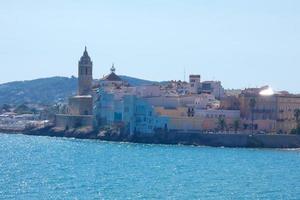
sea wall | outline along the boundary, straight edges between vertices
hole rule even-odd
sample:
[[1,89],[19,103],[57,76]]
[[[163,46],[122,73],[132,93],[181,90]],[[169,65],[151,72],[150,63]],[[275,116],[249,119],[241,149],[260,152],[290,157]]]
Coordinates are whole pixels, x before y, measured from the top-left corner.
[[196,133],[191,132],[185,133],[172,132],[167,134],[164,138],[160,138],[162,143],[176,144],[197,145],[211,146],[220,147],[222,146],[227,147],[239,147],[262,148],[300,148],[300,135],[266,134],[254,134],[256,135],[238,133],[236,134],[230,134],[212,133],[214,134]]
[[234,134],[222,133],[211,133],[211,134],[195,132],[163,132],[148,136],[144,134],[138,135],[128,135],[115,130],[104,130],[100,131],[94,130],[90,127],[75,129],[64,130],[64,129],[56,127],[46,127],[41,129],[37,129],[21,132],[22,134],[57,137],[70,137],[84,139],[96,139],[110,141],[119,141],[140,143],[163,144],[174,144],[193,145],[202,146],[225,147],[261,148],[300,148],[300,135],[269,134],[253,134],[255,135],[239,133]]
[[88,126],[92,127],[93,125],[93,116],[91,115],[69,115],[59,114],[55,116],[55,123],[57,127],[66,128],[66,127],[70,128],[84,126]]

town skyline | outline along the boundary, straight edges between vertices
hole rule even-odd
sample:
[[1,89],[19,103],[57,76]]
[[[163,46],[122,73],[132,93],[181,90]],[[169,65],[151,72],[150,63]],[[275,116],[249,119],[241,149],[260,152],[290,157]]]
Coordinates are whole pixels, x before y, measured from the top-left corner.
[[[267,88],[261,93],[264,97],[265,94],[267,96],[283,92],[290,92],[292,91],[284,90],[274,90],[271,85],[266,84],[264,85],[257,86],[259,85],[254,86],[250,86],[242,88],[234,87],[236,88],[225,88],[225,90],[240,90],[254,88],[261,88],[259,89]],[[202,78],[201,74],[197,74],[193,73],[188,74],[187,75],[186,70],[184,67],[184,75],[183,79],[175,79],[169,80],[171,79],[159,80],[152,80],[138,77],[130,76],[129,76],[125,74],[119,75],[121,76],[125,76],[129,78],[138,79],[145,81],[151,81],[154,83],[170,82],[175,81],[175,82],[180,81],[188,83],[188,79],[192,76],[199,76]],[[116,70],[114,62],[112,62],[111,66],[109,69],[110,72],[115,72]],[[100,80],[109,74],[108,72],[101,77],[93,77],[93,80]],[[33,79],[31,80],[36,80],[45,78],[60,77],[58,74],[57,76],[47,77],[41,77]],[[204,81],[216,81],[222,83],[222,81],[221,80],[217,80],[213,78],[214,79],[204,79]],[[32,81],[30,80],[17,80],[8,82],[7,83],[18,81]],[[73,74],[73,75],[69,76],[72,77],[78,78],[78,76]],[[87,50],[87,46],[85,46],[84,49],[85,53]],[[1,84],[6,84],[4,83],[0,83]],[[296,94],[298,93],[293,93]]]
[[[175,81],[183,81],[188,82],[189,75],[192,75],[197,74],[192,72],[187,72],[186,68],[183,68],[182,76],[184,77],[180,78],[177,74],[178,79],[167,79],[169,78],[161,79],[154,79],[146,78],[148,77],[142,75],[138,76],[139,75],[135,76],[127,74],[118,74],[122,76],[127,76],[131,78],[135,78],[143,80],[156,82]],[[263,87],[268,86],[273,89],[273,86],[266,82],[261,82],[260,86],[258,83],[250,84],[250,83],[246,86],[239,86],[237,85],[233,87],[226,87],[226,83],[225,85],[225,89],[231,90],[229,89],[238,89],[255,88],[259,88]],[[63,76],[59,74],[55,75],[56,74],[51,74],[50,76],[38,77],[32,77],[32,79],[28,79],[12,80],[5,82],[0,82],[0,84],[3,84],[16,81],[28,81],[43,78],[49,78],[58,76],[67,77],[74,77],[78,78],[76,72],[73,74],[66,75],[68,74],[66,74]],[[103,78],[105,75],[109,74],[111,66],[116,64],[114,63],[116,62],[112,62],[106,67],[106,71],[102,70],[103,74],[104,75],[100,76],[93,77],[95,80]],[[283,91],[287,91],[293,93],[298,94],[300,93],[300,89],[298,90],[290,90],[286,88],[280,88],[276,87],[274,91],[279,91],[277,92]],[[201,75],[203,74],[199,74],[203,80],[210,81],[220,81],[224,83],[222,80],[218,79],[214,76],[210,78],[206,77],[206,78]],[[117,65],[117,69],[121,69],[122,71],[122,67],[118,66]],[[169,74],[165,74],[167,78]]]
[[113,61],[117,69],[117,74],[155,81],[174,80],[183,80],[185,70],[187,80],[189,74],[200,74],[204,80],[220,80],[225,88],[238,88],[257,87],[269,85],[276,90],[285,90],[295,93],[300,93],[299,86],[296,82],[299,70],[300,60],[298,56],[300,43],[299,36],[300,30],[298,26],[299,16],[299,2],[293,1],[282,3],[280,1],[248,2],[227,1],[226,4],[220,1],[215,2],[205,1],[198,2],[190,1],[185,3],[166,1],[159,1],[143,2],[129,1],[125,3],[115,1],[103,2],[90,1],[89,3],[78,2],[72,5],[67,2],[50,1],[41,3],[35,0],[33,4],[7,2],[3,3],[0,16],[2,25],[6,27],[6,31],[0,33],[0,42],[2,46],[0,53],[4,72],[0,74],[0,83],[22,80],[29,80],[43,77],[76,75],[77,58],[86,44],[94,62],[94,78],[100,78],[109,73],[110,66]]
[[264,199],[299,199],[300,194],[299,171],[295,166],[300,166],[300,86],[299,81],[300,67],[300,0],[139,0],[23,0],[0,1],[0,58],[1,62],[0,85],[0,199],[74,199]]

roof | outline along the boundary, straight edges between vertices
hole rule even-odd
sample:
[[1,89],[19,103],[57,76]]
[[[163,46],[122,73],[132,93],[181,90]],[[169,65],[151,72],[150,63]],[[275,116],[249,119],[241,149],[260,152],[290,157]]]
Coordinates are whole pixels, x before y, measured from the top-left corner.
[[71,98],[92,98],[92,96],[90,95],[78,95],[70,97]]
[[86,46],[84,52],[79,61],[81,63],[87,64],[87,63],[91,62],[91,59],[89,55],[88,54]]
[[122,79],[117,75],[113,72],[111,72],[111,73],[100,80],[105,81],[122,81]]

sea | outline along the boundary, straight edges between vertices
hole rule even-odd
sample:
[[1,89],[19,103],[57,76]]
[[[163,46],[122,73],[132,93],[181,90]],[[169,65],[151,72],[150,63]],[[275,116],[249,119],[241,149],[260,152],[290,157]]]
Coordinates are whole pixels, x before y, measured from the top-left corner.
[[221,148],[177,145],[160,145],[124,143],[38,136],[29,136],[18,134],[0,134],[0,199],[18,199],[22,200],[31,199],[120,199],[214,199],[296,199],[300,199],[300,149],[257,149],[235,148]]

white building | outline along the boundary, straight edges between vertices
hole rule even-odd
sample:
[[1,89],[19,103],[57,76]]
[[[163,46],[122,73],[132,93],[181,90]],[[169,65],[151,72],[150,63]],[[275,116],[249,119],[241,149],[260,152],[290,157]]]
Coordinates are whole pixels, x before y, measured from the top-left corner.
[[200,93],[205,93],[214,95],[217,99],[220,99],[224,97],[225,95],[225,91],[223,87],[222,86],[220,81],[205,81],[201,83],[201,86]]
[[201,83],[201,76],[199,75],[191,75],[189,76],[190,92],[193,94],[198,94],[198,91],[200,87]]
[[157,97],[162,95],[162,92],[159,85],[147,85],[145,86],[137,86],[136,89],[136,95],[140,97]]

